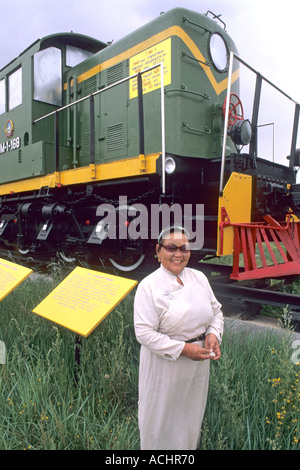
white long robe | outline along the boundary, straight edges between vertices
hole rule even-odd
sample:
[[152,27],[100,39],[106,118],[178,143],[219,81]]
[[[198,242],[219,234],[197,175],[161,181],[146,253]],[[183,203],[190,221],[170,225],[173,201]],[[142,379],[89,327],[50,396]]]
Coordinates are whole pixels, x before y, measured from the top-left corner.
[[[197,270],[185,268],[180,276],[184,286],[179,284],[174,275],[162,266],[140,282],[136,293],[134,307],[134,321],[136,338],[141,343],[139,377],[139,407],[138,411],[141,445],[142,450],[192,450],[197,448],[206,403],[209,377],[210,360],[194,361],[181,354],[186,341],[194,338],[203,333],[214,333],[221,341],[224,321],[220,303],[216,299],[205,275]],[[197,343],[203,347],[204,341]]]

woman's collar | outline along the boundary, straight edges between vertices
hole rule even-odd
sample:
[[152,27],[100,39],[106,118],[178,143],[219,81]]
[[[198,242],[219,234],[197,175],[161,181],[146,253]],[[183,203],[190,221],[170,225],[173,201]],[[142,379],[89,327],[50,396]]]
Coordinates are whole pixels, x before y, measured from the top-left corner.
[[185,268],[183,270],[180,274],[175,274],[168,270],[161,264],[160,267],[163,271],[171,276],[175,279],[176,279],[178,275],[179,278],[182,278],[184,274]]

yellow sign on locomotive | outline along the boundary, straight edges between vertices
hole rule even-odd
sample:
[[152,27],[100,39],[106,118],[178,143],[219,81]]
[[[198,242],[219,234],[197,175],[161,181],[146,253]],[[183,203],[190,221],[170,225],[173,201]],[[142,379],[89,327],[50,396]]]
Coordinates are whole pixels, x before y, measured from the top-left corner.
[[35,313],[67,328],[85,337],[89,335],[100,323],[120,302],[136,285],[137,281],[131,280],[84,268],[77,267],[32,311]]
[[[130,75],[133,75],[157,64],[163,63],[164,67],[164,86],[171,84],[171,37],[163,41],[130,58]],[[147,73],[143,74],[143,94],[153,91],[161,87],[161,71],[159,66],[158,68],[152,70]],[[130,99],[137,97],[137,79],[130,80]]]
[[32,270],[23,266],[18,265],[9,261],[0,258],[0,302],[4,298],[11,292],[24,280],[32,273]]

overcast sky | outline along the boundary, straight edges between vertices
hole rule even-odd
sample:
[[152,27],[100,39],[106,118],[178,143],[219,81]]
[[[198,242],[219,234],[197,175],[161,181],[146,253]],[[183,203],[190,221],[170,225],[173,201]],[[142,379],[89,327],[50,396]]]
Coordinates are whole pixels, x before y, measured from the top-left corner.
[[105,0],[16,0],[12,2],[0,0],[1,14],[0,49],[0,69],[37,39],[49,34],[72,31],[92,36],[105,42],[120,39],[128,33],[158,16],[161,11],[166,11],[179,5],[203,13],[209,10],[221,15],[227,26],[227,31],[236,42],[240,56],[250,63],[264,75],[268,76],[296,100],[300,101],[299,77],[300,73],[299,48],[299,24],[300,2],[293,0],[278,2],[269,0]]

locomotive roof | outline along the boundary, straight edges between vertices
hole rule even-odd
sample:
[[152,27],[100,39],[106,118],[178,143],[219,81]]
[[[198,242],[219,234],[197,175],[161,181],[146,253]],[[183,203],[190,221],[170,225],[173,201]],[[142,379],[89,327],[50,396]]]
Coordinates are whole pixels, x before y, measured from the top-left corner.
[[64,32],[65,33],[60,33],[49,35],[35,41],[14,59],[2,68],[0,71],[4,70],[7,67],[17,59],[22,57],[25,53],[35,46],[36,51],[44,49],[51,46],[58,47],[62,45],[67,45],[76,46],[89,51],[95,53],[101,50],[107,46],[107,44],[101,41],[88,36],[77,33],[72,32],[68,33]]
[[107,46],[107,44],[103,42],[88,36],[76,33],[71,32],[69,33],[61,33],[50,35],[45,37],[40,40],[40,49],[46,48],[50,46],[61,45],[70,45],[77,46],[95,53]]

